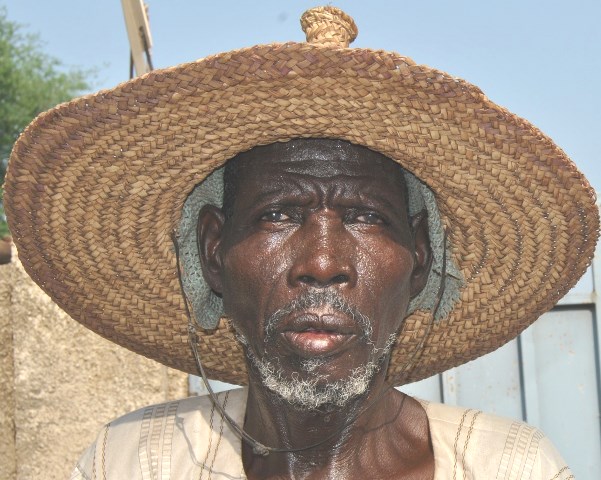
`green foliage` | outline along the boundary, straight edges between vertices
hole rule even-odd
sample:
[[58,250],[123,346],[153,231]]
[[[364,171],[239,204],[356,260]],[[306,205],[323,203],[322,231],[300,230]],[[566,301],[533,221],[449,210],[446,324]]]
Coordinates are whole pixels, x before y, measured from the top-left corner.
[[3,192],[3,190],[0,186],[0,240],[10,234],[5,218],[3,206],[1,200]]
[[[38,37],[24,32],[22,26],[9,20],[5,8],[0,8],[0,185],[3,183],[8,159],[12,146],[20,133],[37,114],[71,98],[90,88],[85,78],[91,73],[76,69],[66,70],[60,61],[45,54]],[[2,203],[2,188],[0,187],[0,238],[8,233]]]

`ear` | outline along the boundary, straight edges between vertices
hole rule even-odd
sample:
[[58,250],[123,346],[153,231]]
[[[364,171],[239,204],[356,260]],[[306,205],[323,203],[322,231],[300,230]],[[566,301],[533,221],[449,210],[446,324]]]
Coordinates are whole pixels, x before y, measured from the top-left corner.
[[429,275],[433,258],[430,243],[427,212],[423,210],[410,218],[411,226],[414,234],[415,258],[415,263],[411,280],[411,297],[417,296],[423,289],[426,285]]
[[218,294],[222,294],[222,289],[221,274],[223,265],[221,255],[221,242],[225,218],[221,209],[213,205],[205,205],[199,212],[197,227],[197,244],[203,275],[210,288]]

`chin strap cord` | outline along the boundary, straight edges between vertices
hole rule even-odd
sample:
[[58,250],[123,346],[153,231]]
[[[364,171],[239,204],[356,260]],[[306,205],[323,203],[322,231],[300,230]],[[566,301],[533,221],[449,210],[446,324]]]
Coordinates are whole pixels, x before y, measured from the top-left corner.
[[411,358],[407,362],[404,370],[410,370],[414,365],[415,361],[419,359],[423,351],[423,346],[430,333],[433,324],[435,323],[436,315],[440,306],[445,290],[445,282],[447,262],[447,232],[445,228],[443,231],[443,253],[441,271],[441,280],[439,286],[435,303],[431,312],[431,319],[428,324],[426,332],[422,337]]
[[213,390],[208,380],[198,352],[198,346],[199,340],[195,325],[192,320],[188,299],[183,288],[179,250],[179,245],[174,231],[172,235],[172,240],[175,250],[178,278],[181,291],[184,301],[185,309],[188,321],[188,337],[198,370],[210,397],[214,405],[236,434],[243,440],[252,447],[254,455],[267,456],[273,449],[262,444],[246,433],[242,427],[237,424],[225,410]]
[[[374,406],[395,386],[391,383],[385,384],[381,392],[367,405],[349,417],[339,429],[318,442],[299,448],[278,448],[266,446],[251,436],[227,413],[214,392],[207,377],[198,352],[199,337],[191,316],[188,301],[181,282],[181,268],[178,244],[175,231],[172,238],[175,251],[178,277],[188,320],[188,338],[198,370],[210,397],[214,405],[239,438],[249,445],[255,455],[267,456],[271,453],[291,453],[309,450],[319,446],[339,435],[363,414]],[[441,281],[436,303],[426,332],[406,365],[410,368],[419,355],[432,326],[444,292],[444,280],[446,273],[446,247],[447,237],[445,229]],[[406,395],[401,402],[400,410],[402,409]]]
[[256,440],[242,429],[243,428],[237,424],[225,410],[213,390],[208,380],[200,358],[197,346],[198,344],[198,336],[196,332],[196,328],[190,322],[188,328],[190,346],[193,352],[197,367],[203,381],[210,397],[214,405],[218,410],[223,418],[225,418],[230,426],[238,436],[251,446],[254,454],[262,456],[266,456],[275,449],[266,446]]

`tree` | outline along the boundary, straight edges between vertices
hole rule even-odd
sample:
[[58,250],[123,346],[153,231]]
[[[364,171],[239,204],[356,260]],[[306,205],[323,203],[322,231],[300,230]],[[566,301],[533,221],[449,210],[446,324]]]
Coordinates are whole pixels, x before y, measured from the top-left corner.
[[[91,88],[86,79],[92,73],[79,69],[66,69],[59,60],[44,53],[38,36],[24,32],[23,26],[9,20],[5,8],[0,8],[0,184],[3,184],[9,155],[13,145],[20,133],[37,114],[74,97]],[[0,185],[0,238],[6,236],[8,232],[1,200],[3,190]]]

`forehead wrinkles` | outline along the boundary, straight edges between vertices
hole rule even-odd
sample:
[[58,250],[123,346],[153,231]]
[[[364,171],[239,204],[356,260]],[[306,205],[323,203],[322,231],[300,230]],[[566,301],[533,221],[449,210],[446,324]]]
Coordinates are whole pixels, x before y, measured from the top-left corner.
[[404,186],[397,183],[389,177],[384,180],[391,188],[386,189],[382,182],[374,182],[373,178],[367,175],[353,176],[340,174],[332,177],[321,177],[307,174],[287,173],[281,176],[274,172],[273,176],[267,174],[239,186],[239,195],[245,199],[241,203],[241,207],[273,202],[314,208],[361,207],[386,208],[390,211],[397,211],[406,212],[406,198]]
[[302,188],[303,183],[308,182],[317,186],[321,183],[328,184],[328,190],[333,190],[337,193],[344,193],[354,184],[377,185],[378,190],[387,186],[404,191],[406,187],[401,167],[390,160],[354,159],[334,158],[330,157],[302,159],[282,157],[264,158],[243,162],[239,182],[255,181],[261,183],[268,178],[271,181],[286,183],[287,186]]
[[318,177],[333,177],[339,175],[346,175],[353,176],[365,174],[365,169],[371,175],[381,174],[402,177],[401,168],[395,162],[381,154],[360,146],[337,140],[315,139],[300,139],[280,144],[278,143],[256,148],[244,154],[260,164],[267,164],[287,172],[309,174]]
[[225,173],[224,209],[228,218],[233,214],[233,204],[237,198],[242,185],[255,191],[269,189],[269,184],[276,183],[288,184],[294,174],[305,175],[318,179],[332,179],[340,175],[340,184],[347,184],[351,179],[364,177],[367,183],[377,186],[378,191],[386,190],[394,195],[398,192],[403,203],[407,203],[406,186],[402,167],[388,157],[364,147],[355,145],[345,141],[322,139],[298,139],[283,143],[277,143],[256,147],[231,159],[226,166]]

